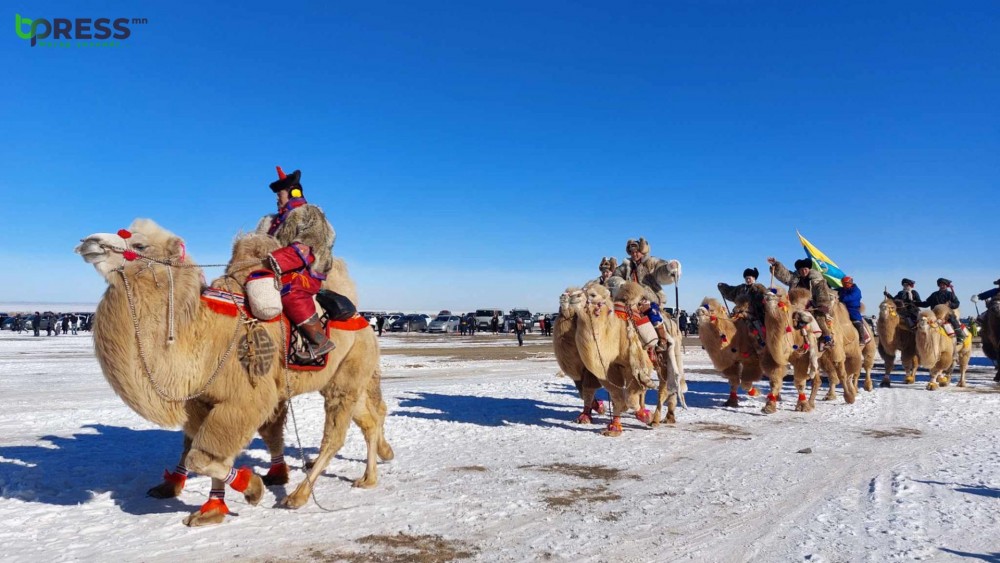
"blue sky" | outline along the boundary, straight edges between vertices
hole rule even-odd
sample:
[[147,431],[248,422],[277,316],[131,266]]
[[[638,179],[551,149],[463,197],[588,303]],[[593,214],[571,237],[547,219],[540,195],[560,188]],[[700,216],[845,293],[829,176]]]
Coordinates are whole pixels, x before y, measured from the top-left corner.
[[302,170],[306,197],[324,208],[339,234],[334,252],[349,261],[365,309],[462,310],[484,306],[554,310],[561,290],[594,277],[602,255],[624,256],[624,241],[642,235],[651,241],[654,255],[682,260],[681,304],[690,310],[722,280],[736,284],[745,266],[763,268],[769,254],[788,262],[804,254],[795,237],[796,228],[853,275],[872,303],[884,284],[894,289],[905,274],[928,293],[938,275],[952,278],[963,302],[1000,276],[993,224],[1000,168],[1000,10],[994,2],[406,2],[149,2],[114,1],[9,3],[7,18],[145,17],[120,48],[32,48],[6,25],[0,56],[10,82],[0,92],[0,179],[10,223],[0,236],[0,257],[9,268],[0,279],[0,301],[98,301],[104,284],[71,250],[83,235],[122,228],[135,217],[151,217],[186,238],[191,254],[202,263],[225,261],[233,235],[273,209],[273,165]]

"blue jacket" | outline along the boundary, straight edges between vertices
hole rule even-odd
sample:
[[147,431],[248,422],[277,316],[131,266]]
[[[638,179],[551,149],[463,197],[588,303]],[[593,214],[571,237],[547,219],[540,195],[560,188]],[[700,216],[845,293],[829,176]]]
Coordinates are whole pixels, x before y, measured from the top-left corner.
[[863,320],[860,309],[862,300],[862,294],[859,287],[855,284],[850,288],[837,288],[840,300],[846,307],[849,313],[851,321],[859,321]]

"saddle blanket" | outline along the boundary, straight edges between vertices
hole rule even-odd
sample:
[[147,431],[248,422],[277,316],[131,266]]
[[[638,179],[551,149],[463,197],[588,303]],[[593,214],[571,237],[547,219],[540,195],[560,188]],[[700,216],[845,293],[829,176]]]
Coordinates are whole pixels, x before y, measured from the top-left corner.
[[[236,317],[238,313],[238,308],[246,315],[252,318],[253,316],[248,309],[244,295],[210,287],[203,290],[201,300],[208,308],[219,314]],[[351,318],[341,321],[328,321],[327,326],[328,330],[356,331],[370,328],[369,322],[359,314],[355,313]],[[283,314],[269,321],[261,321],[270,323],[280,320],[288,324],[287,318]]]

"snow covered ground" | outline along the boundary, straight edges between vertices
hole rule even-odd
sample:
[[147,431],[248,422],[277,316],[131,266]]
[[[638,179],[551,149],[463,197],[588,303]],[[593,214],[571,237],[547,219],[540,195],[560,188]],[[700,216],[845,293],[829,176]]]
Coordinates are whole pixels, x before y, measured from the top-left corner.
[[[390,409],[385,429],[397,459],[380,465],[380,484],[369,491],[349,487],[363,471],[364,445],[356,427],[316,488],[317,501],[295,512],[273,507],[303,475],[295,470],[290,488],[272,487],[259,507],[250,507],[230,491],[227,501],[235,514],[220,526],[189,529],[180,520],[205,502],[210,480],[194,476],[180,498],[161,502],[144,494],[176,460],[181,443],[180,432],[155,428],[127,409],[114,395],[100,373],[88,335],[37,338],[0,331],[0,520],[0,544],[4,561],[154,561],[247,559],[261,561],[442,561],[465,558],[489,561],[926,561],[1000,560],[997,518],[1000,508],[1000,393],[983,358],[970,372],[970,387],[926,392],[921,384],[861,393],[856,404],[820,403],[812,414],[795,413],[787,400],[773,416],[760,414],[761,401],[743,397],[742,408],[722,408],[728,389],[699,348],[687,347],[688,410],[680,412],[676,426],[647,429],[630,417],[620,439],[600,436],[601,425],[575,425],[579,403],[569,379],[559,377],[550,349],[534,334],[518,360],[476,360],[458,352],[483,344],[511,346],[512,336],[440,337],[384,336],[385,397]],[[307,454],[316,452],[323,412],[318,395],[296,398],[294,406]],[[263,473],[267,466],[266,449],[257,438],[240,461]],[[295,456],[294,434],[289,428],[287,454]],[[439,348],[455,347],[454,358]],[[787,383],[784,396],[795,397]]]

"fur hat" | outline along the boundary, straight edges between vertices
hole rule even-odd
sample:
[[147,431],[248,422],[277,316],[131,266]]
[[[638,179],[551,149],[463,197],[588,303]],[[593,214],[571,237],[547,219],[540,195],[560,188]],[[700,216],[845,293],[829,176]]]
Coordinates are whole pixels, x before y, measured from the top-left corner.
[[615,257],[602,257],[602,259],[599,266],[599,270],[603,272],[603,271],[608,270],[614,272],[617,268],[617,261]]
[[952,285],[952,281],[945,278],[938,278],[936,282],[938,286],[944,284],[942,285],[950,286]]
[[906,285],[915,286],[915,282],[912,280],[907,278],[903,278],[901,282],[902,285]]
[[993,284],[996,285],[1000,286],[1000,279],[999,279],[995,281],[994,280]]
[[795,261],[794,266],[796,270],[802,268],[812,268],[812,260],[808,258],[803,258]]
[[744,278],[749,277],[747,276],[752,277],[756,280],[759,276],[759,271],[755,268],[748,268],[743,271],[743,276]]
[[650,247],[647,241],[642,236],[637,240],[633,239],[629,239],[626,244],[626,254],[630,254],[633,247],[637,247],[639,251],[645,256],[649,256]]
[[[280,166],[276,166],[279,179],[270,184],[270,189],[275,193],[284,190],[289,190],[291,197],[302,197],[300,179],[301,174],[299,170],[296,170],[290,174],[285,174]],[[298,187],[299,194],[291,193],[297,190],[293,189]]]

